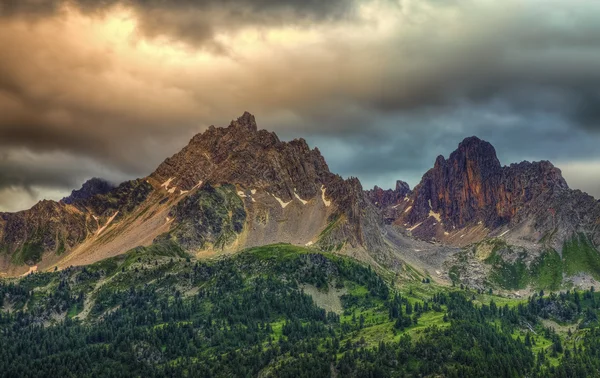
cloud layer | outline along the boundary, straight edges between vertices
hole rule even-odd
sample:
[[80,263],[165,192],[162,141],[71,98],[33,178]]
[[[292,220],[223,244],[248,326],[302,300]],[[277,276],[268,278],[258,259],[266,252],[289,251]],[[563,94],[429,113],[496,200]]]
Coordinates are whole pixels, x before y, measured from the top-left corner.
[[414,185],[438,154],[449,154],[465,136],[477,135],[494,143],[504,164],[525,159],[550,159],[562,167],[571,184],[600,197],[600,186],[585,175],[600,170],[599,136],[600,120],[600,38],[600,3],[594,0],[571,2],[544,0],[494,2],[486,0],[441,1],[435,0],[296,1],[254,0],[205,1],[77,0],[0,0],[0,210],[17,210],[42,197],[57,197],[91,176],[102,176],[115,181],[149,174],[159,162],[182,147],[191,136],[211,124],[223,125],[247,109],[257,115],[260,127],[276,130],[282,138],[304,137],[320,148],[334,172],[360,177],[365,185],[392,186],[395,179],[405,179]]

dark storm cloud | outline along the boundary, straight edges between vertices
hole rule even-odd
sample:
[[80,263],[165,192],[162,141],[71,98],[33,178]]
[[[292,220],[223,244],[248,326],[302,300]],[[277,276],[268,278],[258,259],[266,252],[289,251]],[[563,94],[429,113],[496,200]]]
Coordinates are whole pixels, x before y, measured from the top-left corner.
[[147,37],[167,37],[173,40],[208,47],[214,51],[225,52],[222,45],[213,39],[216,34],[233,32],[241,28],[251,26],[265,28],[284,25],[304,25],[353,18],[357,0],[173,0],[169,1],[155,0],[0,0],[0,15],[7,17],[24,17],[36,18],[54,15],[63,11],[65,6],[76,8],[86,13],[102,14],[118,6],[133,9],[139,18],[139,30]]

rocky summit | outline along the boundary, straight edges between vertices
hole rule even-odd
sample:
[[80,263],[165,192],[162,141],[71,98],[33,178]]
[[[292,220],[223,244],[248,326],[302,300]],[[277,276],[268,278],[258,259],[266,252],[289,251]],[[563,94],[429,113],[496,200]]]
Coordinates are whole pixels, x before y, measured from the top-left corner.
[[[465,245],[497,234],[535,243],[543,239],[546,243],[559,245],[575,233],[580,231],[592,232],[591,237],[597,239],[594,225],[600,215],[600,208],[594,198],[580,191],[570,189],[563,177],[560,170],[547,161],[533,162],[523,162],[506,166],[501,165],[491,144],[476,137],[469,137],[462,141],[454,152],[447,159],[442,156],[437,158],[432,169],[425,173],[421,181],[405,200],[384,204],[383,209],[389,211],[393,207],[396,215],[393,220],[399,227],[409,230],[411,234],[420,238],[437,240],[459,245]],[[370,195],[371,200],[377,202],[371,190]]]
[[374,262],[373,256],[388,256],[389,247],[382,236],[381,221],[376,208],[368,199],[358,179],[354,178],[345,179],[331,172],[318,149],[311,149],[303,138],[283,143],[274,133],[259,129],[254,116],[247,112],[226,127],[210,127],[204,132],[194,136],[186,147],[165,161],[147,178],[131,181],[116,187],[101,179],[92,179],[60,202],[45,201],[24,212],[0,215],[0,247],[3,251],[2,270],[19,271],[22,264],[46,267],[88,263],[119,254],[139,245],[147,245],[156,240],[171,240],[193,253],[239,250],[246,247],[279,242],[285,242],[351,254]]

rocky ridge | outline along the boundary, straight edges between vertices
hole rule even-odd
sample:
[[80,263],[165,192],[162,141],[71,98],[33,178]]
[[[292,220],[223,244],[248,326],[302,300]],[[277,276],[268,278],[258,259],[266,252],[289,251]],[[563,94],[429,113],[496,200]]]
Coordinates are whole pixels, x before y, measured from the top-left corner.
[[190,143],[178,153],[167,159],[147,178],[127,182],[115,187],[99,179],[92,179],[60,202],[44,201],[24,212],[0,214],[0,249],[4,250],[0,270],[9,271],[16,266],[38,264],[41,268],[71,264],[85,264],[122,253],[139,245],[146,245],[158,239],[175,241],[191,253],[241,250],[246,247],[281,242],[303,245],[313,245],[325,250],[347,253],[372,262],[376,260],[398,262],[384,238],[378,211],[367,198],[358,179],[354,178],[345,179],[331,172],[318,149],[310,149],[303,138],[283,143],[274,133],[258,129],[254,116],[247,112],[227,127],[211,127],[191,139]]

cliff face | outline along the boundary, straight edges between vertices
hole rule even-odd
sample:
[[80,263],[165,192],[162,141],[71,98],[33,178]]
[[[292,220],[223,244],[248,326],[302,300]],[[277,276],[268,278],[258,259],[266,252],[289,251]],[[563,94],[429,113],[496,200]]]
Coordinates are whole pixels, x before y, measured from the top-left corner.
[[[556,234],[565,237],[570,233],[590,228],[600,214],[597,202],[583,192],[570,190],[560,171],[548,161],[534,162],[523,162],[502,167],[492,145],[475,137],[470,137],[461,142],[456,150],[446,160],[442,155],[437,158],[433,167],[423,177],[395,220],[397,224],[411,231],[413,235],[428,239],[448,240],[453,238],[457,245],[479,240],[504,227],[510,229],[527,224],[528,230],[521,230],[518,236],[534,242],[556,229]],[[465,233],[463,229],[474,230],[471,237]],[[457,233],[461,233],[460,240],[456,240]]]
[[475,137],[464,139],[446,161],[442,155],[436,159],[434,167],[425,174],[421,182],[415,189],[414,203],[408,219],[411,224],[424,220],[431,211],[439,214],[447,226],[461,228],[473,222],[483,222],[488,228],[494,228],[510,222],[521,208],[533,201],[550,198],[553,194],[569,188],[558,170],[550,162],[522,163],[502,168],[492,145]]
[[246,187],[260,188],[273,194],[285,202],[292,200],[297,194],[301,197],[314,197],[319,194],[323,183],[331,181],[335,176],[329,172],[327,164],[317,149],[311,150],[303,138],[288,142],[281,142],[275,133],[264,130],[258,130],[254,116],[246,112],[243,116],[233,122],[226,128],[218,128],[211,126],[206,132],[196,135],[184,149],[172,157],[165,160],[151,176],[163,183],[171,179],[168,185],[176,190],[189,190],[201,182],[237,184]]
[[385,190],[377,186],[370,190],[366,191],[367,196],[372,203],[379,209],[384,209],[398,204],[402,202],[411,192],[409,185],[405,181],[397,180],[395,189],[389,189]]

